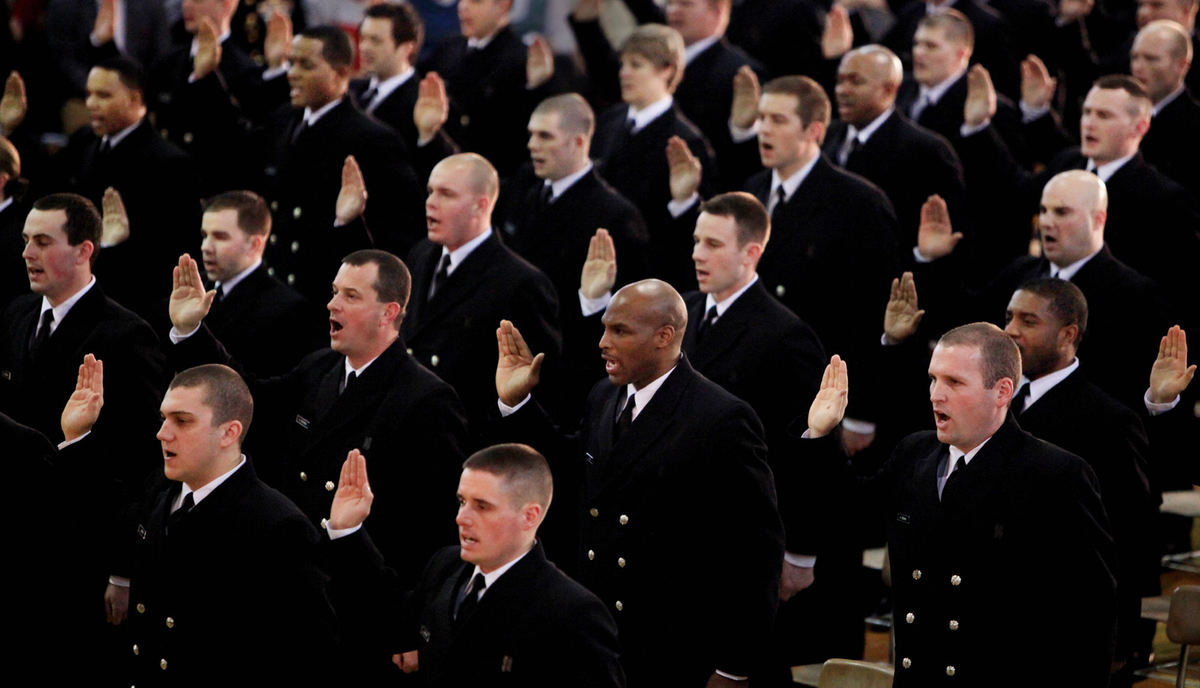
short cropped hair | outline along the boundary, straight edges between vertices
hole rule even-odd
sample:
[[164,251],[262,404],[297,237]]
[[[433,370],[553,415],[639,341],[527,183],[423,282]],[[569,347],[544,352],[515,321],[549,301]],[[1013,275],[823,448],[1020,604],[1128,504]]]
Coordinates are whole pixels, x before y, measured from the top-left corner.
[[336,70],[343,68],[349,69],[353,64],[354,56],[354,48],[350,38],[344,30],[338,27],[330,25],[321,25],[304,29],[299,35],[310,39],[319,40],[322,44],[321,56]]
[[420,52],[424,38],[424,27],[420,16],[408,2],[384,2],[372,5],[365,10],[364,17],[387,19],[391,21],[393,41],[397,46],[407,42],[414,42],[414,54]]
[[102,233],[102,221],[100,213],[89,199],[75,193],[57,193],[45,196],[34,203],[33,209],[41,211],[61,210],[67,215],[64,229],[69,245],[76,246],[90,240],[94,246],[90,261],[93,267],[100,251],[100,241]]
[[949,40],[963,44],[968,48],[973,50],[975,42],[975,34],[973,26],[968,18],[961,11],[950,8],[922,17],[918,23],[918,28],[941,29]]
[[221,193],[208,199],[204,207],[204,213],[232,210],[237,211],[237,224],[240,230],[249,236],[269,236],[272,224],[272,218],[265,200],[254,192],[245,190],[235,190]]
[[549,507],[553,494],[553,480],[547,461],[539,452],[524,444],[509,443],[490,446],[474,453],[463,463],[463,468],[490,473],[503,480],[503,489],[511,497],[513,507],[518,508],[528,503],[537,503],[545,509]]
[[831,103],[823,87],[809,77],[796,75],[790,75],[773,79],[764,84],[762,94],[774,94],[789,95],[795,97],[797,101],[796,113],[800,119],[802,126],[807,127],[814,122],[820,122],[827,125],[830,121]]
[[1076,325],[1079,334],[1074,342],[1077,348],[1086,331],[1088,322],[1088,304],[1085,296],[1079,288],[1070,281],[1057,278],[1039,278],[1025,283],[1018,287],[1018,291],[1025,291],[1047,300],[1049,309],[1061,327]]
[[1126,112],[1132,117],[1144,116],[1149,118],[1153,104],[1152,99],[1142,83],[1132,76],[1120,74],[1110,74],[1098,78],[1093,84],[1093,88],[1105,90],[1123,90],[1132,98]]
[[669,91],[673,92],[683,78],[685,46],[682,38],[676,29],[660,24],[644,24],[637,27],[624,42],[620,50],[621,54],[632,53],[642,56],[659,68],[674,67],[674,73],[668,85]]
[[144,100],[146,73],[142,66],[136,61],[124,56],[113,56],[99,62],[93,67],[116,73],[119,81],[124,86],[143,95]]
[[187,369],[176,375],[167,389],[184,388],[204,388],[203,403],[211,409],[213,426],[236,420],[242,424],[241,441],[245,438],[253,419],[254,405],[253,399],[247,385],[238,373],[228,366],[217,364],[206,364]]
[[[377,267],[377,276],[373,287],[377,294],[377,298],[380,303],[396,302],[403,307],[407,307],[411,289],[411,275],[405,264],[393,254],[377,249],[364,249],[353,252],[342,259],[342,263],[353,266],[372,264]],[[399,329],[401,322],[398,318],[394,325]]]
[[584,98],[575,92],[550,97],[544,100],[536,107],[533,113],[543,115],[558,114],[560,128],[569,135],[584,135],[590,140],[594,132],[595,122],[594,111]]
[[701,212],[720,217],[731,217],[735,223],[737,234],[737,244],[740,249],[751,243],[759,243],[765,246],[770,236],[770,220],[765,208],[759,200],[751,194],[744,192],[729,192],[715,196],[702,204]]
[[943,335],[938,341],[938,345],[943,347],[964,346],[977,348],[981,352],[983,385],[987,388],[992,388],[1003,378],[1009,378],[1015,386],[1020,379],[1022,369],[1019,349],[1012,338],[994,324],[981,322],[977,322],[954,328]]

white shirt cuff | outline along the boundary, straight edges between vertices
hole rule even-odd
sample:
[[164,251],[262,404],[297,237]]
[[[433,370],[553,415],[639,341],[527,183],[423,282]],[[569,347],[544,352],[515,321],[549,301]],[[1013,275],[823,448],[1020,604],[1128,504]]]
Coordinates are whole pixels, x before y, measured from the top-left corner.
[[790,552],[785,552],[784,558],[785,562],[793,566],[804,568],[814,568],[818,556],[812,555],[803,555]]
[[601,296],[594,299],[588,297],[583,294],[582,290],[578,290],[578,294],[582,316],[587,317],[593,315],[606,309],[612,298],[612,291],[607,292]]
[[842,421],[842,425],[845,430],[860,434],[873,434],[876,430],[876,424],[869,422],[846,417]]
[[502,417],[506,417],[513,414],[519,410],[530,401],[532,395],[528,395],[515,406],[510,406],[508,405],[498,398],[496,402]]
[[1022,101],[1019,104],[1022,115],[1022,123],[1027,124],[1032,122],[1046,115],[1051,111],[1048,105],[1035,108]]
[[757,136],[759,129],[759,124],[757,121],[749,128],[744,129],[737,126],[733,123],[732,119],[729,120],[729,130],[733,143],[743,143]]
[[1150,416],[1157,416],[1165,413],[1175,408],[1180,401],[1180,396],[1177,395],[1174,399],[1168,402],[1158,403],[1152,401],[1149,387],[1145,392],[1143,401]]
[[177,344],[193,336],[199,329],[199,325],[188,333],[183,333],[173,326],[169,333],[169,338],[172,344]]
[[934,259],[929,258],[925,256],[920,252],[919,248],[914,246],[912,250],[912,253],[917,263],[926,264],[934,262]]
[[984,130],[990,125],[990,118],[985,120],[981,123],[976,125],[970,125],[966,123],[962,124],[960,128],[960,135],[964,138],[971,136]]
[[689,198],[683,201],[671,200],[667,206],[668,210],[673,218],[678,218],[692,207],[696,203],[700,200],[698,193],[693,193]]
[[290,62],[286,61],[279,67],[265,70],[264,71],[261,78],[265,81],[270,80],[285,75],[290,68]]
[[739,681],[739,682],[748,680],[748,676],[740,676],[727,673],[720,670],[715,670],[716,674],[725,678],[735,681]]
[[130,587],[130,579],[122,576],[110,575],[108,580],[108,584],[120,587]]
[[362,524],[357,525],[350,528],[342,529],[334,529],[327,521],[325,528],[331,541],[334,540],[351,535],[362,528]]
[[65,440],[59,443],[57,446],[59,450],[65,449],[67,447],[80,441],[90,435],[91,429],[80,436],[72,440]]

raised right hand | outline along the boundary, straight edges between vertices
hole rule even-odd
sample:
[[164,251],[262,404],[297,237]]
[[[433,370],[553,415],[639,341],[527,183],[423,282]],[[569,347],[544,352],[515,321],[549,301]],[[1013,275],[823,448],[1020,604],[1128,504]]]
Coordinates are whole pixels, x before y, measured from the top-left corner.
[[540,371],[544,358],[544,353],[533,355],[529,347],[516,327],[509,320],[502,320],[497,330],[498,350],[498,362],[496,376],[497,393],[500,400],[508,406],[515,406],[527,397],[538,384],[540,376]]
[[1187,344],[1185,331],[1177,325],[1171,327],[1161,341],[1158,355],[1152,367],[1150,375],[1150,398],[1153,403],[1167,403],[1172,401],[1188,387],[1196,371],[1197,365],[1187,366]]
[[194,332],[209,311],[216,294],[215,290],[205,291],[196,261],[188,253],[180,256],[178,265],[173,269],[173,288],[169,303],[169,313],[172,324],[180,333],[186,335]]
[[342,467],[338,484],[331,507],[328,523],[332,529],[343,530],[361,525],[369,515],[373,497],[367,474],[365,458],[358,449],[353,449],[349,453]]
[[846,363],[836,353],[831,359],[824,372],[819,391],[813,401],[808,414],[809,437],[814,439],[827,435],[834,430],[843,419],[848,401],[848,376]]
[[414,106],[413,119],[421,141],[430,140],[443,127],[449,116],[449,101],[445,87],[444,82],[436,72],[429,72],[418,84],[418,97]]
[[962,238],[962,233],[953,231],[946,203],[940,196],[935,194],[927,199],[921,209],[921,217],[918,233],[918,250],[922,256],[930,260],[936,260],[946,256],[953,252],[957,244]]
[[675,201],[685,201],[698,191],[702,173],[702,166],[698,158],[691,153],[683,139],[678,136],[673,136],[669,139],[666,149],[666,155],[669,167],[669,184],[672,197]]
[[599,298],[611,290],[615,283],[617,267],[615,248],[612,238],[606,229],[600,227],[590,240],[587,256],[582,270],[580,289],[586,298],[593,299]]
[[885,310],[884,327],[885,335],[890,344],[901,344],[914,334],[925,311],[918,309],[917,293],[912,272],[905,271],[901,277],[893,279],[889,301]]

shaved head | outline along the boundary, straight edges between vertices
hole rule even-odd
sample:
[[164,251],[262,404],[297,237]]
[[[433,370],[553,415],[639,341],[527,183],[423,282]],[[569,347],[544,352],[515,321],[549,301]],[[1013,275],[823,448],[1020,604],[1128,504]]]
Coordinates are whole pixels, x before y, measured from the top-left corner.
[[1045,185],[1044,190],[1056,190],[1067,194],[1082,208],[1088,212],[1107,211],[1108,196],[1105,183],[1095,174],[1084,170],[1069,170],[1056,175]]
[[613,304],[620,300],[634,307],[643,321],[655,327],[672,327],[676,330],[675,348],[678,353],[682,335],[688,320],[686,306],[681,296],[671,285],[664,281],[656,279],[648,279],[632,283],[619,290],[613,298]]
[[900,60],[892,51],[880,45],[868,45],[848,52],[843,58],[839,66],[835,94],[839,119],[860,128],[867,125],[893,106],[903,73]]
[[609,381],[617,385],[633,384],[638,390],[669,372],[679,360],[683,335],[687,325],[687,312],[683,300],[675,289],[662,280],[648,279],[628,285],[617,292],[601,318],[606,330],[599,343]]

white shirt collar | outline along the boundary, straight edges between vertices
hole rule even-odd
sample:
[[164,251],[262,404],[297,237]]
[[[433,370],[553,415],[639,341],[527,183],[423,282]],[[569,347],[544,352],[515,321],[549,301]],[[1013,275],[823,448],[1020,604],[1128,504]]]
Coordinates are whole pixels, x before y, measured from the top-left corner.
[[142,122],[144,118],[142,118],[130,126],[123,129],[115,134],[106,135],[101,139],[107,141],[110,147],[114,149],[118,145],[132,133]]
[[15,198],[10,197],[3,200],[5,201],[0,202],[0,212],[2,212],[15,202]]
[[636,390],[633,384],[629,383],[626,388],[626,401],[630,395],[633,395],[636,404],[632,414],[632,419],[636,420],[637,417],[650,401],[654,395],[677,366],[677,364],[661,376],[648,384],[640,390]]
[[502,28],[483,38],[468,38],[467,45],[468,49],[474,49],[481,50],[487,47],[495,38],[502,29]]
[[589,173],[593,168],[593,163],[589,160],[585,167],[579,171],[551,182],[547,181],[551,187],[551,199],[552,201],[557,199],[579,180]]
[[397,89],[409,80],[415,73],[415,68],[409,67],[408,69],[396,75],[385,80],[381,81],[376,77],[371,77],[370,81],[367,89],[376,88],[376,94],[370,102],[361,104],[367,112],[373,111],[377,104],[381,103]]
[[1076,357],[1070,365],[1060,370],[1050,373],[1031,381],[1023,375],[1018,386],[1018,391],[1021,385],[1029,384],[1029,395],[1022,410],[1028,409],[1039,399],[1050,390],[1065,379],[1079,368],[1079,362]]
[[61,303],[56,307],[52,307],[47,297],[43,296],[41,308],[39,312],[39,327],[42,318],[46,310],[53,310],[54,316],[50,326],[50,333],[54,333],[62,321],[77,302],[89,291],[93,288],[96,283],[96,279],[93,275],[88,283],[82,288],[70,297]]
[[247,268],[228,280],[215,282],[214,288],[219,288],[226,296],[242,281],[251,273],[261,265],[262,261],[261,258]]
[[847,125],[850,136],[857,138],[860,144],[866,143],[870,138],[892,114],[895,110],[894,106],[886,109],[883,113],[873,120],[866,126],[860,130],[852,124]]
[[685,47],[685,66],[691,63],[694,58],[716,43],[721,39],[721,34],[718,33],[695,42],[690,45]]
[[758,276],[755,271],[748,283],[742,287],[735,293],[720,302],[716,301],[714,296],[710,293],[706,295],[705,313],[714,306],[717,308],[717,314],[713,322],[719,319],[740,296],[758,281]]
[[1098,166],[1096,166],[1094,160],[1088,159],[1089,164],[1095,166],[1094,173],[1103,181],[1107,183],[1110,177],[1118,171],[1122,166],[1136,155],[1136,152],[1129,155]]
[[488,592],[498,579],[522,559],[529,554],[531,550],[527,550],[523,554],[495,569],[489,573],[484,573],[477,564],[471,576],[472,580],[476,575],[481,574],[484,576],[485,587],[480,595],[480,598]]
[[361,377],[364,372],[379,356],[376,356],[359,367],[355,369],[351,364],[348,357],[344,357],[344,368],[343,383],[352,371],[357,377]]
[[1066,266],[1061,267],[1051,263],[1051,277],[1070,281],[1084,265],[1102,250],[1102,247],[1091,254]]
[[1181,86],[1165,97],[1157,103],[1152,106],[1152,117],[1157,116],[1162,110],[1176,100],[1184,91],[1185,87],[1181,85]]
[[478,236],[452,251],[443,246],[442,251],[443,256],[450,255],[450,264],[447,270],[447,276],[453,273],[457,268],[474,250],[491,236],[493,231],[490,226]]
[[919,85],[919,98],[926,97],[931,105],[938,103],[948,90],[960,79],[965,75],[966,71],[965,69],[952,75],[945,80],[932,86]]
[[782,184],[784,190],[785,200],[790,199],[797,189],[812,170],[820,156],[819,152],[806,165],[786,179],[781,179],[778,170],[772,169],[771,196],[777,193],[776,189]]
[[306,107],[303,116],[307,126],[313,126],[324,116],[330,111],[342,102],[343,98],[339,97],[314,111],[310,107]]
[[970,462],[986,444],[990,440],[990,436],[973,449],[965,454],[959,449],[953,446],[949,446],[949,459],[946,476],[949,476],[953,471],[957,462],[962,459],[964,466],[969,465]]
[[246,456],[243,454],[238,464],[232,469],[216,478],[197,490],[194,490],[185,483],[172,508],[172,512],[181,507],[187,494],[191,493],[193,496],[193,508],[209,495],[246,463]]
[[633,105],[629,105],[627,119],[633,119],[634,123],[633,132],[636,133],[656,119],[667,112],[673,105],[673,98],[670,94],[662,99],[640,110],[635,109]]

